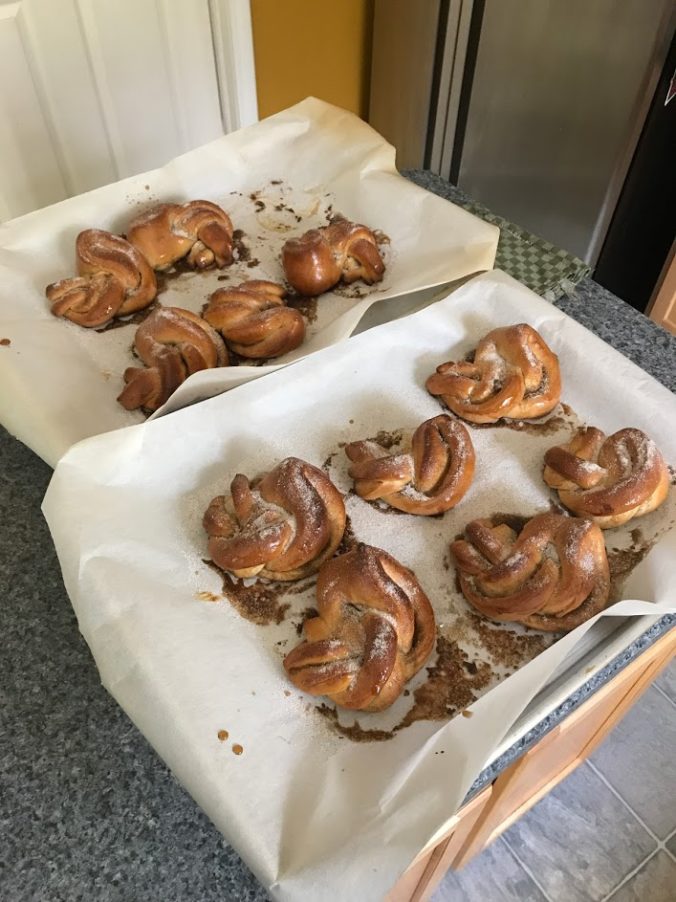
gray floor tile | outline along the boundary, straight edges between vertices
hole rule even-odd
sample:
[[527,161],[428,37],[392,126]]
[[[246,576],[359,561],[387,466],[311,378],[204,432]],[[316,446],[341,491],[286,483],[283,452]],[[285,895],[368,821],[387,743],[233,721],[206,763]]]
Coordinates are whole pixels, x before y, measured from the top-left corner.
[[673,902],[676,898],[676,863],[665,851],[660,851],[654,856],[628,881],[611,896],[609,902]]
[[676,858],[676,831],[666,843],[666,848],[670,851],[672,855]]
[[588,765],[583,764],[504,834],[504,838],[530,872],[536,875],[539,884],[552,902],[597,902],[605,896],[655,848],[655,841]]
[[676,703],[676,657],[656,680],[656,684],[665,692],[674,703]]
[[545,898],[536,885],[516,860],[502,839],[498,839],[461,871],[447,873],[432,898],[431,902],[546,902]]
[[590,757],[593,763],[614,788],[648,826],[662,839],[671,833],[676,826],[676,757],[673,752],[676,747],[676,708],[654,688],[650,687],[595,753]]

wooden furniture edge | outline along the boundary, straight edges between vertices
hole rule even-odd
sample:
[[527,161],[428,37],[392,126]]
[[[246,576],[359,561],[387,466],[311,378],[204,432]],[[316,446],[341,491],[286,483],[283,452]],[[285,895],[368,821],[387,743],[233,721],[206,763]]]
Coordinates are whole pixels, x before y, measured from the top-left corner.
[[432,849],[424,851],[413,861],[387,896],[385,902],[426,902],[449,868],[460,869],[564,779],[594,751],[676,654],[676,626],[672,628],[649,647],[541,739],[460,810],[449,826],[448,833]]

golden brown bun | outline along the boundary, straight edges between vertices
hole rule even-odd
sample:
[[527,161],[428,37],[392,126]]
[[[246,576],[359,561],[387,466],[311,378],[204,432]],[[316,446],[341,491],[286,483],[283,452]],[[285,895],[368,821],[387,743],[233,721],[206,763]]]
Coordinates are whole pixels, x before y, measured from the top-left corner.
[[284,666],[292,682],[302,691],[328,697],[343,708],[376,711],[389,707],[400,695],[407,681],[419,671],[434,648],[436,633],[434,613],[428,599],[413,573],[384,551],[360,543],[355,549],[326,563],[320,571],[317,584],[317,616],[306,620],[303,627],[305,640],[285,657]]
[[470,522],[465,529],[466,539],[456,541],[450,546],[460,577],[460,584],[465,598],[484,615],[495,620],[520,622],[533,628],[550,631],[570,630],[602,610],[607,602],[610,584],[609,569],[602,531],[590,521],[552,513],[544,513],[529,519],[518,534],[506,524],[494,526],[490,520],[481,519]]
[[480,424],[493,423],[504,417],[516,419],[540,417],[552,411],[560,399],[561,385],[558,358],[549,348],[537,331],[525,323],[493,330],[480,341],[476,349],[473,362],[448,362],[437,367],[436,373],[428,378],[426,386],[430,393],[440,397],[450,410],[467,421]]
[[287,280],[298,293],[305,296],[315,296],[327,291],[341,281],[350,283],[360,279],[371,285],[382,279],[385,268],[374,234],[367,227],[344,220],[339,220],[321,229],[312,229],[299,238],[288,239],[282,250],[282,261]]
[[666,463],[653,441],[639,429],[625,428],[608,437],[595,427],[580,428],[569,444],[553,447],[546,452],[543,477],[548,486],[556,490],[562,504],[577,515],[590,519],[603,529],[619,526],[634,518],[655,510],[667,497],[670,479]]
[[212,293],[202,315],[222,336],[230,348],[240,356],[253,359],[278,357],[295,349],[302,343],[305,335],[305,321],[297,310],[287,307],[284,302],[285,290],[281,285],[267,281],[252,280],[241,283],[238,287],[220,289]]
[[155,275],[150,265],[140,252],[127,241],[114,234],[96,229],[89,229],[80,233],[76,240],[76,255],[79,277],[63,279],[46,287],[46,295],[51,304],[51,310],[54,315],[64,317],[84,327],[97,328],[105,325],[115,317],[128,315],[149,305],[156,296],[157,290]]
[[336,550],[344,533],[346,518],[343,497],[322,470],[297,458],[291,457],[284,460],[261,478],[253,483],[243,474],[236,475],[231,485],[231,500],[222,495],[214,498],[205,512],[203,524],[209,538],[208,548],[213,561],[222,569],[242,578],[258,575],[276,580],[287,581],[300,579],[316,571]]
[[137,216],[127,228],[127,238],[146,258],[154,270],[164,270],[185,257],[189,265],[196,269],[205,269],[214,266],[221,268],[233,262],[233,228],[229,216],[216,204],[202,200],[195,200],[182,204],[161,204]]
[[355,490],[359,496],[368,500],[380,499],[392,507],[410,514],[432,515],[444,512],[454,507],[466,493],[473,479],[475,464],[475,453],[468,431],[464,425],[444,413],[422,423],[413,434],[411,452],[391,455],[374,441],[361,441],[348,444],[344,450],[353,463],[348,472],[354,480]]
[[135,351],[147,368],[131,367],[124,372],[125,387],[118,398],[120,404],[130,410],[140,407],[151,413],[164,404],[179,385],[195,372],[228,364],[227,350],[221,338],[209,324],[190,311],[179,308],[161,307],[149,315],[136,331],[134,342]]

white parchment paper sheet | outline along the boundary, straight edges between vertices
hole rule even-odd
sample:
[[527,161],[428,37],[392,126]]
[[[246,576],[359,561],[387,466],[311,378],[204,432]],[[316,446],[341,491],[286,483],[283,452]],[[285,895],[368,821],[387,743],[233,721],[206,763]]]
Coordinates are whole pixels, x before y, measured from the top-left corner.
[[[219,591],[217,577],[201,560],[207,549],[200,522],[205,502],[228,486],[234,472],[256,473],[290,454],[321,464],[326,447],[384,429],[414,425],[440,409],[424,390],[424,380],[438,362],[465,354],[489,328],[525,320],[538,329],[561,357],[564,399],[584,418],[609,431],[629,425],[645,429],[658,442],[668,460],[676,461],[676,446],[669,427],[676,415],[676,402],[667,390],[585,329],[505,275],[497,272],[470,281],[447,299],[409,317],[379,327],[264,379],[158,420],[87,440],[68,451],[57,468],[43,505],[80,627],[95,657],[104,684],[273,895],[278,899],[379,900],[417,853],[444,827],[506,731],[592,624],[587,622],[475,701],[471,718],[416,723],[384,742],[358,744],[334,734],[305,698],[285,681],[275,630],[247,622],[225,601],[212,604],[198,600],[201,591]],[[504,502],[506,484],[529,505],[548,497],[540,481],[540,468],[515,456],[511,430],[473,430],[480,465],[475,482],[462,506],[464,521],[476,516],[491,495]],[[666,532],[631,578],[623,601],[600,616],[659,614],[674,609],[676,533]],[[358,538],[383,545],[416,571],[440,618],[448,617],[449,598],[440,596],[435,574],[420,565],[415,518],[382,516],[388,531]],[[483,453],[495,455],[495,444],[503,443],[504,459],[500,467],[481,465]],[[387,713],[361,717],[376,726]],[[445,517],[435,524],[455,536]],[[232,754],[232,743],[243,745],[243,755]],[[218,740],[219,729],[228,729],[228,742]]]
[[196,374],[173,395],[169,410],[234,387],[348,337],[371,304],[444,283],[493,267],[499,229],[405,180],[395,169],[395,149],[357,116],[311,98],[294,107],[181,156],[160,169],[118,182],[0,225],[0,338],[10,338],[11,345],[0,348],[0,422],[53,466],[66,448],[85,437],[143,421],[143,413],[125,411],[115,400],[123,386],[122,371],[133,362],[131,348],[136,326],[131,324],[99,334],[51,316],[44,294],[46,284],[74,274],[74,241],[81,229],[95,227],[123,233],[131,217],[154,203],[205,198],[220,204],[231,214],[235,228],[243,230],[248,257],[224,270],[184,275],[171,281],[159,302],[200,311],[211,291],[252,277],[284,281],[279,255],[285,239],[326,223],[329,215],[339,213],[386,233],[391,243],[383,247],[388,268],[383,282],[371,288],[362,285],[327,293],[318,301],[316,321],[309,324],[306,342],[296,351],[266,366],[231,367]]

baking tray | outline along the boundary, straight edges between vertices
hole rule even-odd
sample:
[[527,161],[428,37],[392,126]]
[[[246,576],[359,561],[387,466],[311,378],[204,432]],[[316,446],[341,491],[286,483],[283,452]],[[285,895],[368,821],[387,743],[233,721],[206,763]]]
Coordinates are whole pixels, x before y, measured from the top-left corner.
[[[526,515],[547,506],[550,497],[540,478],[542,454],[581,417],[609,431],[632,424],[651,433],[669,460],[676,457],[668,422],[676,402],[664,388],[585,329],[505,275],[496,273],[473,279],[445,299],[416,314],[375,328],[284,370],[168,417],[83,442],[65,454],[54,475],[44,505],[73,607],[106,686],[273,895],[278,898],[377,899],[451,819],[478,773],[522,728],[519,719],[549,681],[554,694],[561,691],[561,666],[573,681],[588,679],[589,654],[600,667],[619,638],[594,626],[630,614],[627,629],[642,632],[647,621],[673,609],[674,500],[641,521],[642,543],[660,539],[624,586],[623,601],[558,641],[519,628],[496,628],[479,618],[471,629],[488,631],[481,641],[511,643],[506,657],[455,630],[454,673],[460,673],[453,712],[472,715],[414,722],[396,731],[438,661],[432,660],[390,712],[356,717],[360,731],[380,730],[379,741],[355,742],[354,715],[329,715],[320,703],[292,690],[284,677],[280,660],[312,595],[311,586],[275,602],[293,606],[281,622],[260,626],[243,617],[223,593],[221,577],[203,562],[206,546],[200,520],[209,498],[224,491],[237,470],[254,474],[292,453],[323,465],[340,482],[341,442],[411,428],[440,409],[423,388],[425,377],[443,360],[462,357],[490,327],[521,321],[532,323],[560,355],[566,404],[555,430],[473,429],[479,464],[473,487],[460,505],[441,520],[410,522],[413,518],[378,513],[351,495],[346,501],[359,539],[381,545],[415,570],[446,629],[450,612],[471,616],[430,550],[448,544],[462,522],[498,509]],[[635,540],[620,529],[612,537],[613,548]],[[243,745],[244,755],[232,755],[231,742]],[[366,534],[378,518],[387,528]],[[477,687],[476,674],[490,677]]]

